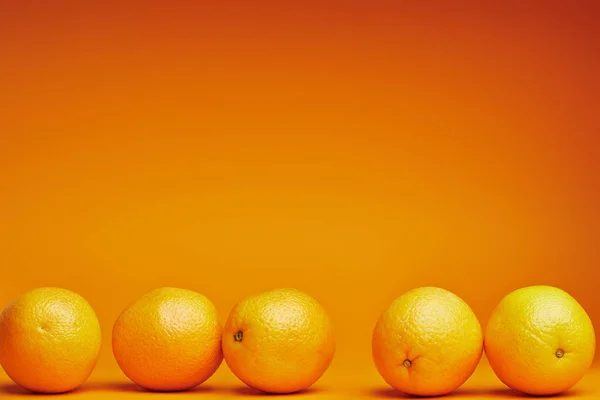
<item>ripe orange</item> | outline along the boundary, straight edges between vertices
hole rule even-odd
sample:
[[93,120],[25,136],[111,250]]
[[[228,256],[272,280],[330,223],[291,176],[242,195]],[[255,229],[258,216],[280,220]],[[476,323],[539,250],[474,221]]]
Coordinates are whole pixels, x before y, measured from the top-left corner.
[[536,395],[548,395],[560,393],[575,385],[582,377],[593,361],[595,350],[595,334],[590,318],[577,301],[567,293],[558,288],[546,286],[533,286],[516,290],[503,298],[490,317],[485,334],[485,350],[491,366],[500,380],[510,387],[525,393]]
[[60,393],[72,390],[80,385],[88,378],[95,366],[101,345],[101,330],[96,314],[84,298],[73,292],[65,289],[48,287],[35,289],[21,295],[11,302],[0,315],[0,363],[9,377],[19,385],[31,391],[43,393]]
[[335,343],[331,321],[322,306],[310,296],[295,289],[277,289],[246,298],[237,304],[231,312],[224,328],[223,349],[226,362],[234,374],[247,385],[258,390],[273,393],[289,393],[308,388],[320,378],[332,361],[335,351]]
[[482,330],[476,317],[468,305],[460,298],[447,290],[431,287],[422,287],[405,293],[394,301],[378,320],[373,334],[372,349],[375,365],[386,382],[396,389],[412,395],[427,396],[434,396],[446,394],[461,386],[473,373],[481,358],[483,345]]
[[135,383],[150,390],[161,391],[175,391],[184,390],[197,386],[209,378],[218,368],[222,361],[221,342],[221,330],[214,305],[204,296],[193,291],[175,288],[158,288],[144,295],[122,312],[114,325],[112,343],[114,356],[123,372]]

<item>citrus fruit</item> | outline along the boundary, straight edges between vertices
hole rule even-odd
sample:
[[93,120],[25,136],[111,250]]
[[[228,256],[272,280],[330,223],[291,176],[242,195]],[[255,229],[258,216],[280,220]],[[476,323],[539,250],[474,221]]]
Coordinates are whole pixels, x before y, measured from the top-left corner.
[[209,378],[218,368],[222,361],[221,342],[221,331],[215,307],[205,296],[190,290],[175,288],[158,288],[144,295],[123,311],[116,321],[113,329],[112,344],[114,356],[121,369],[133,382],[147,389],[157,391],[177,391],[184,390],[197,386]]
[[383,379],[393,387],[407,394],[423,396],[433,396],[447,394],[462,385],[473,373],[481,358],[483,346],[482,330],[477,318],[470,308],[461,298],[444,289],[432,287],[422,287],[406,292],[395,300],[382,314],[377,321],[372,340],[372,351],[374,362]]
[[546,395],[557,394],[570,388],[580,380],[593,361],[595,350],[595,335],[591,320],[579,303],[563,290],[548,286],[531,286],[514,291],[503,298],[491,315],[485,333],[485,350],[491,366],[500,380],[513,389],[533,395]]
[[277,289],[249,297],[239,302],[232,310],[225,325],[223,340],[223,350],[226,363],[237,377],[247,385],[258,390],[271,393],[289,393],[306,389],[318,380],[330,365],[335,352],[335,343],[332,324],[325,310],[315,299],[304,293],[294,289]]
[[93,309],[83,297],[66,289],[48,287],[34,289],[19,296],[10,303],[0,315],[0,363],[9,377],[17,384],[31,391],[43,393],[60,393],[72,390],[80,385],[88,378],[95,366],[101,346],[101,332],[99,322]]

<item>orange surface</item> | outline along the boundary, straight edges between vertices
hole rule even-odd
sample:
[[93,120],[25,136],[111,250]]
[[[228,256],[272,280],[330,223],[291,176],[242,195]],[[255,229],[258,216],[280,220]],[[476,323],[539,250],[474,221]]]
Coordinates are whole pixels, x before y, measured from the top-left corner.
[[[144,392],[116,371],[105,372],[95,371],[88,382],[77,391],[64,396],[66,398],[76,398],[94,400],[130,399],[151,398],[159,400],[181,398],[216,399],[230,400],[265,396],[246,387],[223,365],[212,378],[194,390],[176,393],[154,393]],[[409,398],[386,385],[374,369],[370,365],[363,370],[354,369],[334,368],[327,372],[319,382],[307,391],[291,395],[269,395],[265,398],[318,399],[336,400],[353,399],[376,399]],[[460,388],[452,394],[441,398],[451,398],[455,400],[505,399],[526,398],[504,386],[495,376],[487,363],[482,363],[473,376]],[[579,400],[598,400],[600,393],[600,369],[596,368],[589,372],[577,386],[559,398],[571,398]],[[0,395],[4,398],[32,398],[26,391],[12,384],[0,376]]]
[[[126,5],[109,2],[0,2],[0,307],[33,286],[62,286],[82,294],[97,311],[105,338],[100,360],[91,383],[122,378],[110,351],[112,323],[127,304],[154,287],[169,285],[197,290],[213,300],[223,321],[237,300],[272,287],[293,286],[312,295],[329,311],[339,336],[336,357],[321,384],[337,393],[353,386],[389,393],[371,364],[370,334],[381,311],[398,295],[416,286],[433,285],[449,289],[468,302],[484,325],[497,302],[514,288],[538,283],[559,286],[573,295],[589,313],[598,331],[600,324],[600,207],[600,74],[600,26],[595,2],[506,2],[500,6],[440,2],[437,7],[392,1],[260,2],[205,6],[184,2],[148,2]],[[223,366],[211,384],[225,386],[231,377]],[[482,384],[500,388],[496,380],[478,371]],[[587,389],[600,385],[597,374],[586,377]],[[0,397],[15,391],[8,386]]]

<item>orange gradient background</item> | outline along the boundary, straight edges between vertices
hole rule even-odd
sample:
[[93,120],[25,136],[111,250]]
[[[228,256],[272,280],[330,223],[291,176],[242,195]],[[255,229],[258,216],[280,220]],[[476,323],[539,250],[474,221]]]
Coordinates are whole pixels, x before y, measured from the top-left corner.
[[[234,304],[245,296],[275,287],[294,286],[316,297],[328,310],[337,328],[338,348],[335,360],[312,394],[316,397],[392,397],[371,361],[371,332],[379,313],[398,295],[416,286],[440,285],[467,300],[484,326],[496,303],[508,292],[529,284],[557,285],[571,293],[587,310],[598,331],[600,327],[600,27],[593,2],[505,2],[501,5],[351,1],[245,2],[204,5],[187,2],[43,2],[0,1],[0,308],[20,293],[37,286],[62,286],[82,294],[95,309],[103,327],[104,345],[98,365],[87,386],[122,388],[121,392],[80,391],[74,395],[104,398],[135,395],[112,357],[110,338],[113,321],[128,303],[157,286],[175,286],[197,290],[212,299],[224,320]],[[206,396],[250,395],[223,365],[207,385]],[[511,396],[483,363],[464,395],[488,388],[495,397]],[[592,371],[580,386],[579,393],[594,399],[600,389],[600,371]],[[0,397],[22,395],[0,371]]]

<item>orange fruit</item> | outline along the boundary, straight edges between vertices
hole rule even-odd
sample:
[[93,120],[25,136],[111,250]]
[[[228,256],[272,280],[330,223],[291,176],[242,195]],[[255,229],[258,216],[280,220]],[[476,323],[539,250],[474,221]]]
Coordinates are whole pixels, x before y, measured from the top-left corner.
[[572,387],[582,378],[594,359],[595,347],[595,334],[590,318],[578,302],[563,290],[548,286],[531,286],[514,291],[503,298],[491,315],[485,333],[485,350],[491,366],[500,380],[513,389],[533,395],[549,395],[561,393]]
[[19,296],[8,305],[0,315],[0,363],[9,377],[17,384],[33,392],[48,393],[60,393],[72,390],[82,384],[90,375],[96,364],[101,345],[101,332],[99,322],[93,309],[83,297],[66,289],[48,287],[34,289]]
[[140,298],[123,311],[115,323],[113,330],[112,345],[115,358],[122,371],[135,383],[147,389],[157,391],[177,391],[184,390],[197,386],[212,376],[222,362],[221,341],[221,331],[216,309],[210,300],[196,292],[183,289],[166,287],[153,290]]
[[239,302],[230,313],[224,329],[223,346],[225,361],[235,375],[248,386],[261,391],[273,393],[292,393],[308,388],[322,376],[332,361],[335,351],[335,343],[332,324],[325,310],[315,299],[304,293],[294,289],[278,289],[249,297]]
[[422,396],[434,396],[446,394],[461,386],[473,373],[482,356],[483,344],[482,330],[477,318],[470,308],[461,298],[444,289],[432,287],[422,287],[405,293],[399,297],[385,310],[377,321],[372,340],[372,352],[375,365],[385,381],[393,387],[408,394]]

